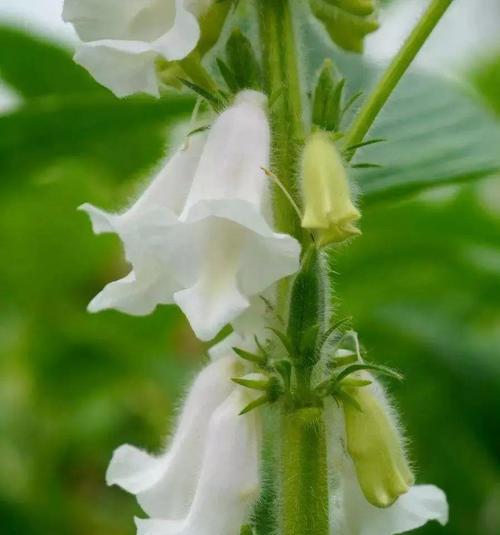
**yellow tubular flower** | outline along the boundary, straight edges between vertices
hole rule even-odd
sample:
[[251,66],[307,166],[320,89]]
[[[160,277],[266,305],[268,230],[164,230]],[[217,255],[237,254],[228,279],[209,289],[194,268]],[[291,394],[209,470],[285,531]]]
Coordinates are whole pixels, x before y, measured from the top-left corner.
[[304,150],[302,160],[302,184],[305,210],[302,222],[302,227],[316,231],[321,246],[342,241],[352,236],[361,234],[361,232],[354,224],[362,216],[352,201],[349,184],[345,168],[340,154],[335,145],[326,133],[318,132],[311,135],[307,141]]
[[393,504],[398,497],[406,493],[414,483],[414,477],[407,461],[399,432],[394,421],[374,389],[378,387],[350,388],[348,393],[358,402],[361,410],[350,403],[344,403],[344,408],[347,444],[347,450],[355,465],[358,481],[367,501],[375,506],[384,508]]

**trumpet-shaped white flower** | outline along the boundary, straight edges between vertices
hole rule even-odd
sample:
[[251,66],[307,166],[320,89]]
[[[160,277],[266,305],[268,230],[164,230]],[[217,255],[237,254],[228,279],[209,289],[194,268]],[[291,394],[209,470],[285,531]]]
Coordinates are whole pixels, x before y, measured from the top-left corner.
[[187,56],[196,46],[200,37],[200,30],[197,18],[201,17],[212,4],[212,0],[65,0],[62,19],[73,24],[78,35],[86,44],[79,48],[74,59],[92,73],[97,81],[109,88],[119,97],[125,96],[137,92],[144,92],[155,96],[159,96],[159,87],[156,75],[156,63],[159,58],[169,61],[179,60]]
[[234,104],[219,116],[208,133],[190,137],[186,147],[177,152],[143,195],[128,211],[119,215],[108,214],[89,205],[81,207],[92,217],[94,232],[117,232],[124,243],[127,258],[134,270],[125,278],[109,285],[89,305],[91,311],[114,308],[133,314],[148,314],[158,304],[176,302],[188,318],[197,336],[204,340],[212,338],[223,326],[236,318],[250,306],[250,298],[264,291],[278,280],[295,272],[299,266],[300,245],[288,235],[275,233],[264,217],[268,194],[268,186],[263,168],[269,164],[270,137],[268,121],[264,111],[265,96],[253,91],[244,91],[238,95]]
[[245,521],[250,507],[257,496],[259,485],[260,423],[256,411],[240,416],[241,409],[255,398],[255,394],[230,382],[230,377],[242,370],[239,363],[232,355],[217,360],[206,367],[197,378],[189,394],[180,418],[179,425],[168,450],[160,457],[153,457],[142,451],[127,445],[121,447],[115,452],[106,477],[109,484],[117,484],[136,495],[144,511],[152,518],[144,520],[137,519],[138,533],[144,535],[234,535]]
[[[328,446],[332,469],[332,482],[330,512],[331,516],[331,532],[335,535],[389,535],[402,533],[422,526],[429,521],[435,520],[444,526],[448,519],[448,506],[446,497],[442,490],[432,485],[413,485],[391,505],[387,507],[377,507],[368,502],[361,488],[354,464],[347,450],[344,411],[331,402],[326,406],[326,417],[328,436]],[[376,395],[382,392],[380,385],[375,385],[374,391]],[[380,402],[385,406],[386,400],[381,397]],[[373,464],[378,463],[377,459],[373,459]],[[387,464],[387,459],[382,460]]]

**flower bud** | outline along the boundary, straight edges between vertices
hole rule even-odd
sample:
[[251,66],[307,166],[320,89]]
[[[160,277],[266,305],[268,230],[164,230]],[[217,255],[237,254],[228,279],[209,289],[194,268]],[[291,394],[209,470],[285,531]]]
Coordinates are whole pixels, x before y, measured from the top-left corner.
[[305,210],[302,222],[302,227],[317,231],[320,245],[326,245],[330,243],[340,242],[350,237],[362,233],[354,224],[362,215],[353,203],[346,171],[340,154],[335,146],[326,133],[319,132],[310,136],[304,149],[302,160],[302,182]]
[[358,402],[359,408],[349,403],[344,404],[346,434],[348,451],[354,463],[359,483],[365,497],[373,506],[385,508],[393,504],[398,497],[406,493],[414,483],[414,477],[405,456],[401,437],[395,423],[384,404],[384,399],[377,395],[378,384],[372,387],[355,388],[349,389],[349,394]]

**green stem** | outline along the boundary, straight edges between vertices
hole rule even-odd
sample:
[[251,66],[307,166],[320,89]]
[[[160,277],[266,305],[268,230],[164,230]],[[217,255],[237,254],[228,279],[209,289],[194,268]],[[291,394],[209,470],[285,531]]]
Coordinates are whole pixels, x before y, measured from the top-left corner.
[[281,441],[281,462],[282,480],[281,487],[282,497],[280,514],[281,518],[281,535],[327,535],[329,531],[328,506],[327,457],[325,430],[322,407],[293,408],[283,407]]
[[[268,95],[274,98],[271,113],[273,136],[273,171],[291,195],[296,203],[301,205],[296,193],[296,184],[298,156],[304,141],[304,131],[302,111],[301,90],[293,19],[289,0],[257,0],[259,15],[262,50],[266,88]],[[297,216],[292,205],[282,191],[276,190],[275,197],[275,221],[278,229],[301,239],[303,233]]]
[[[305,407],[311,395],[310,370],[296,369],[296,399],[284,401],[281,413],[280,452],[279,519],[280,535],[328,535],[328,479],[325,432],[322,407]],[[255,0],[258,7],[266,90],[272,103],[271,118],[273,137],[273,151],[272,170],[297,205],[301,205],[297,185],[299,155],[304,144],[305,130],[303,121],[302,98],[303,92],[301,88],[293,17],[291,6],[292,0]],[[296,237],[305,246],[309,238],[302,230],[300,220],[293,205],[280,189],[276,187],[274,199],[275,222],[278,229]],[[284,317],[288,317],[289,285],[287,280],[279,284],[278,309]]]
[[344,139],[344,143],[346,147],[362,142],[365,136],[379,113],[400,80],[453,0],[432,0],[430,4],[400,50],[378,82],[371,94],[364,103]]

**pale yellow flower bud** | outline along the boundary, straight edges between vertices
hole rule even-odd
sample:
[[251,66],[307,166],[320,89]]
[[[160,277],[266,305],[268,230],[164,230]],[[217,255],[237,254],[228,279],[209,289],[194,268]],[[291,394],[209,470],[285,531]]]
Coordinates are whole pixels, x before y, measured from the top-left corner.
[[396,425],[388,408],[384,406],[383,395],[381,400],[374,389],[379,385],[373,387],[351,388],[348,393],[360,404],[358,408],[350,403],[344,403],[347,449],[354,463],[359,483],[365,497],[373,506],[386,508],[395,502],[399,496],[406,493],[414,483],[414,477],[405,455],[401,437]]
[[342,241],[352,236],[362,234],[354,224],[362,215],[353,203],[346,171],[340,154],[333,142],[325,132],[318,132],[311,135],[307,141],[304,150],[302,160],[302,185],[305,210],[302,221],[302,227],[316,231],[320,245]]

